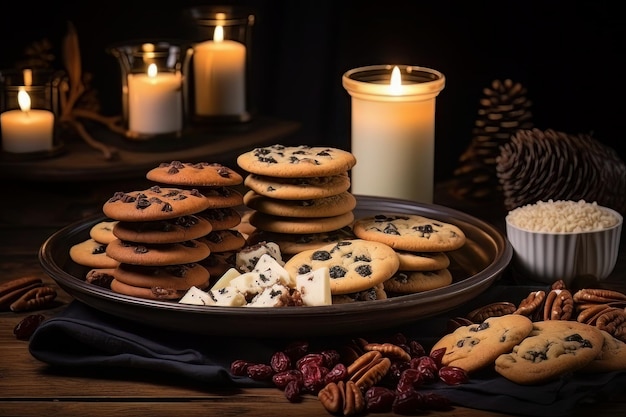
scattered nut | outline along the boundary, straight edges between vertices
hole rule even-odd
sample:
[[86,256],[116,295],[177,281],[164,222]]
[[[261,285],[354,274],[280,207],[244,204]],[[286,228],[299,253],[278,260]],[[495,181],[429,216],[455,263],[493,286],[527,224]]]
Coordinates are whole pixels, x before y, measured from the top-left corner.
[[46,286],[39,286],[34,288],[33,288],[28,291],[10,305],[10,310],[14,312],[22,312],[46,308],[50,306],[57,295],[56,291],[54,288]]

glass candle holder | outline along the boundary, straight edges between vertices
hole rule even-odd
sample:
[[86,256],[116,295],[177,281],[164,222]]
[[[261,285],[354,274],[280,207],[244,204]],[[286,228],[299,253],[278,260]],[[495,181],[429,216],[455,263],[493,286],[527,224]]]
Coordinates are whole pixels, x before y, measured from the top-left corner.
[[183,13],[183,24],[191,45],[185,60],[186,86],[187,107],[189,119],[194,123],[247,122],[252,119],[252,103],[249,85],[251,66],[251,52],[252,30],[255,19],[253,14],[242,8],[227,6],[203,6],[186,9]]
[[51,151],[55,146],[57,133],[56,121],[60,113],[60,104],[59,87],[62,77],[61,72],[45,69],[9,69],[0,71],[0,85],[2,90],[0,96],[0,127],[3,151],[13,153],[27,153]]
[[109,53],[117,58],[120,65],[122,85],[122,114],[127,137],[131,139],[147,139],[164,136],[181,136],[184,128],[183,65],[183,48],[180,44],[163,41],[157,42],[142,42],[134,44],[113,46],[108,49]]
[[342,77],[342,84],[351,97],[351,151],[358,161],[351,171],[351,191],[355,194],[369,195],[403,199],[432,204],[434,184],[435,128],[435,99],[445,85],[445,76],[438,71],[422,67],[402,65],[375,65],[348,70]]

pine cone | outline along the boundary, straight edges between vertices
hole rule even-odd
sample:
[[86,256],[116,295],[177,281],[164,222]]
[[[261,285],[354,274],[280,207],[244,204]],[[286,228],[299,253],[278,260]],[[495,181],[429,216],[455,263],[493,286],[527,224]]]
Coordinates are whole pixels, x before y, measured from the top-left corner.
[[458,197],[476,200],[502,199],[496,172],[496,159],[500,153],[500,147],[509,141],[512,134],[519,129],[529,129],[533,127],[530,109],[531,103],[526,97],[526,89],[519,84],[508,79],[504,81],[494,80],[490,87],[483,90],[484,97],[480,101],[481,107],[478,111],[478,115],[473,132],[473,138],[468,148],[461,156],[459,160],[460,166],[453,172],[456,179],[456,188],[455,193]]
[[556,200],[583,200],[611,208],[623,214],[626,212],[626,166],[614,150],[604,145],[589,135],[582,134],[572,135],[552,130],[519,130],[512,138],[510,142],[502,147],[500,155],[497,159],[497,175],[503,191],[505,208],[509,210],[539,201]]

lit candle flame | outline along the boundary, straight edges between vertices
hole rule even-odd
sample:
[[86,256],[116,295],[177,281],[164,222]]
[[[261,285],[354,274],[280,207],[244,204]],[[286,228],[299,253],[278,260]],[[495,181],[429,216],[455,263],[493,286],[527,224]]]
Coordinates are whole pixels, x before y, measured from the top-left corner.
[[155,63],[151,63],[148,67],[147,72],[148,77],[153,78],[155,78],[157,75],[157,67]]
[[25,90],[20,88],[18,94],[18,103],[20,107],[20,109],[24,112],[29,112],[31,108],[31,100],[29,95]]
[[392,71],[390,82],[390,88],[391,92],[395,94],[399,94],[401,91],[402,82],[400,70],[399,69],[396,65]]
[[223,28],[221,25],[217,25],[214,32],[214,36],[213,40],[216,42],[222,42],[224,39],[224,33]]

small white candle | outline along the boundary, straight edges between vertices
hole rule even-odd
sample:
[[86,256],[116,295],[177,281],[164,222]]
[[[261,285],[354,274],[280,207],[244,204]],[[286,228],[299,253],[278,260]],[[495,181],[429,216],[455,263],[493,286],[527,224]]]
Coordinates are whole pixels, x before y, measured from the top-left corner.
[[246,46],[234,40],[223,40],[223,26],[217,26],[215,30],[214,39],[197,44],[194,48],[194,73],[195,113],[200,116],[212,116],[239,115],[245,113],[246,109],[245,102],[245,72]]
[[18,102],[21,110],[12,110],[4,112],[0,115],[0,123],[2,139],[2,147],[5,152],[22,153],[52,150],[53,144],[54,116],[51,111],[39,109],[30,109],[31,103],[30,97],[26,91],[20,90],[18,93]]
[[[434,163],[435,147],[434,132],[435,110],[435,98],[444,86],[444,76],[436,71],[417,67],[405,67],[410,70],[426,72],[439,78],[421,80],[411,83],[403,83],[403,78],[398,67],[375,66],[348,71],[343,78],[343,85],[352,97],[351,151],[357,159],[357,164],[351,171],[351,190],[354,194],[369,195],[410,200],[425,203],[432,203],[434,183]],[[360,80],[359,73],[371,72],[375,75]],[[411,78],[411,73],[405,73],[404,77]],[[380,76],[389,68],[385,76]]]
[[156,65],[154,63],[149,66],[146,74],[128,74],[128,108],[129,130],[141,134],[160,134],[177,132],[182,130],[183,120],[182,97],[182,78],[180,73],[158,72]]

